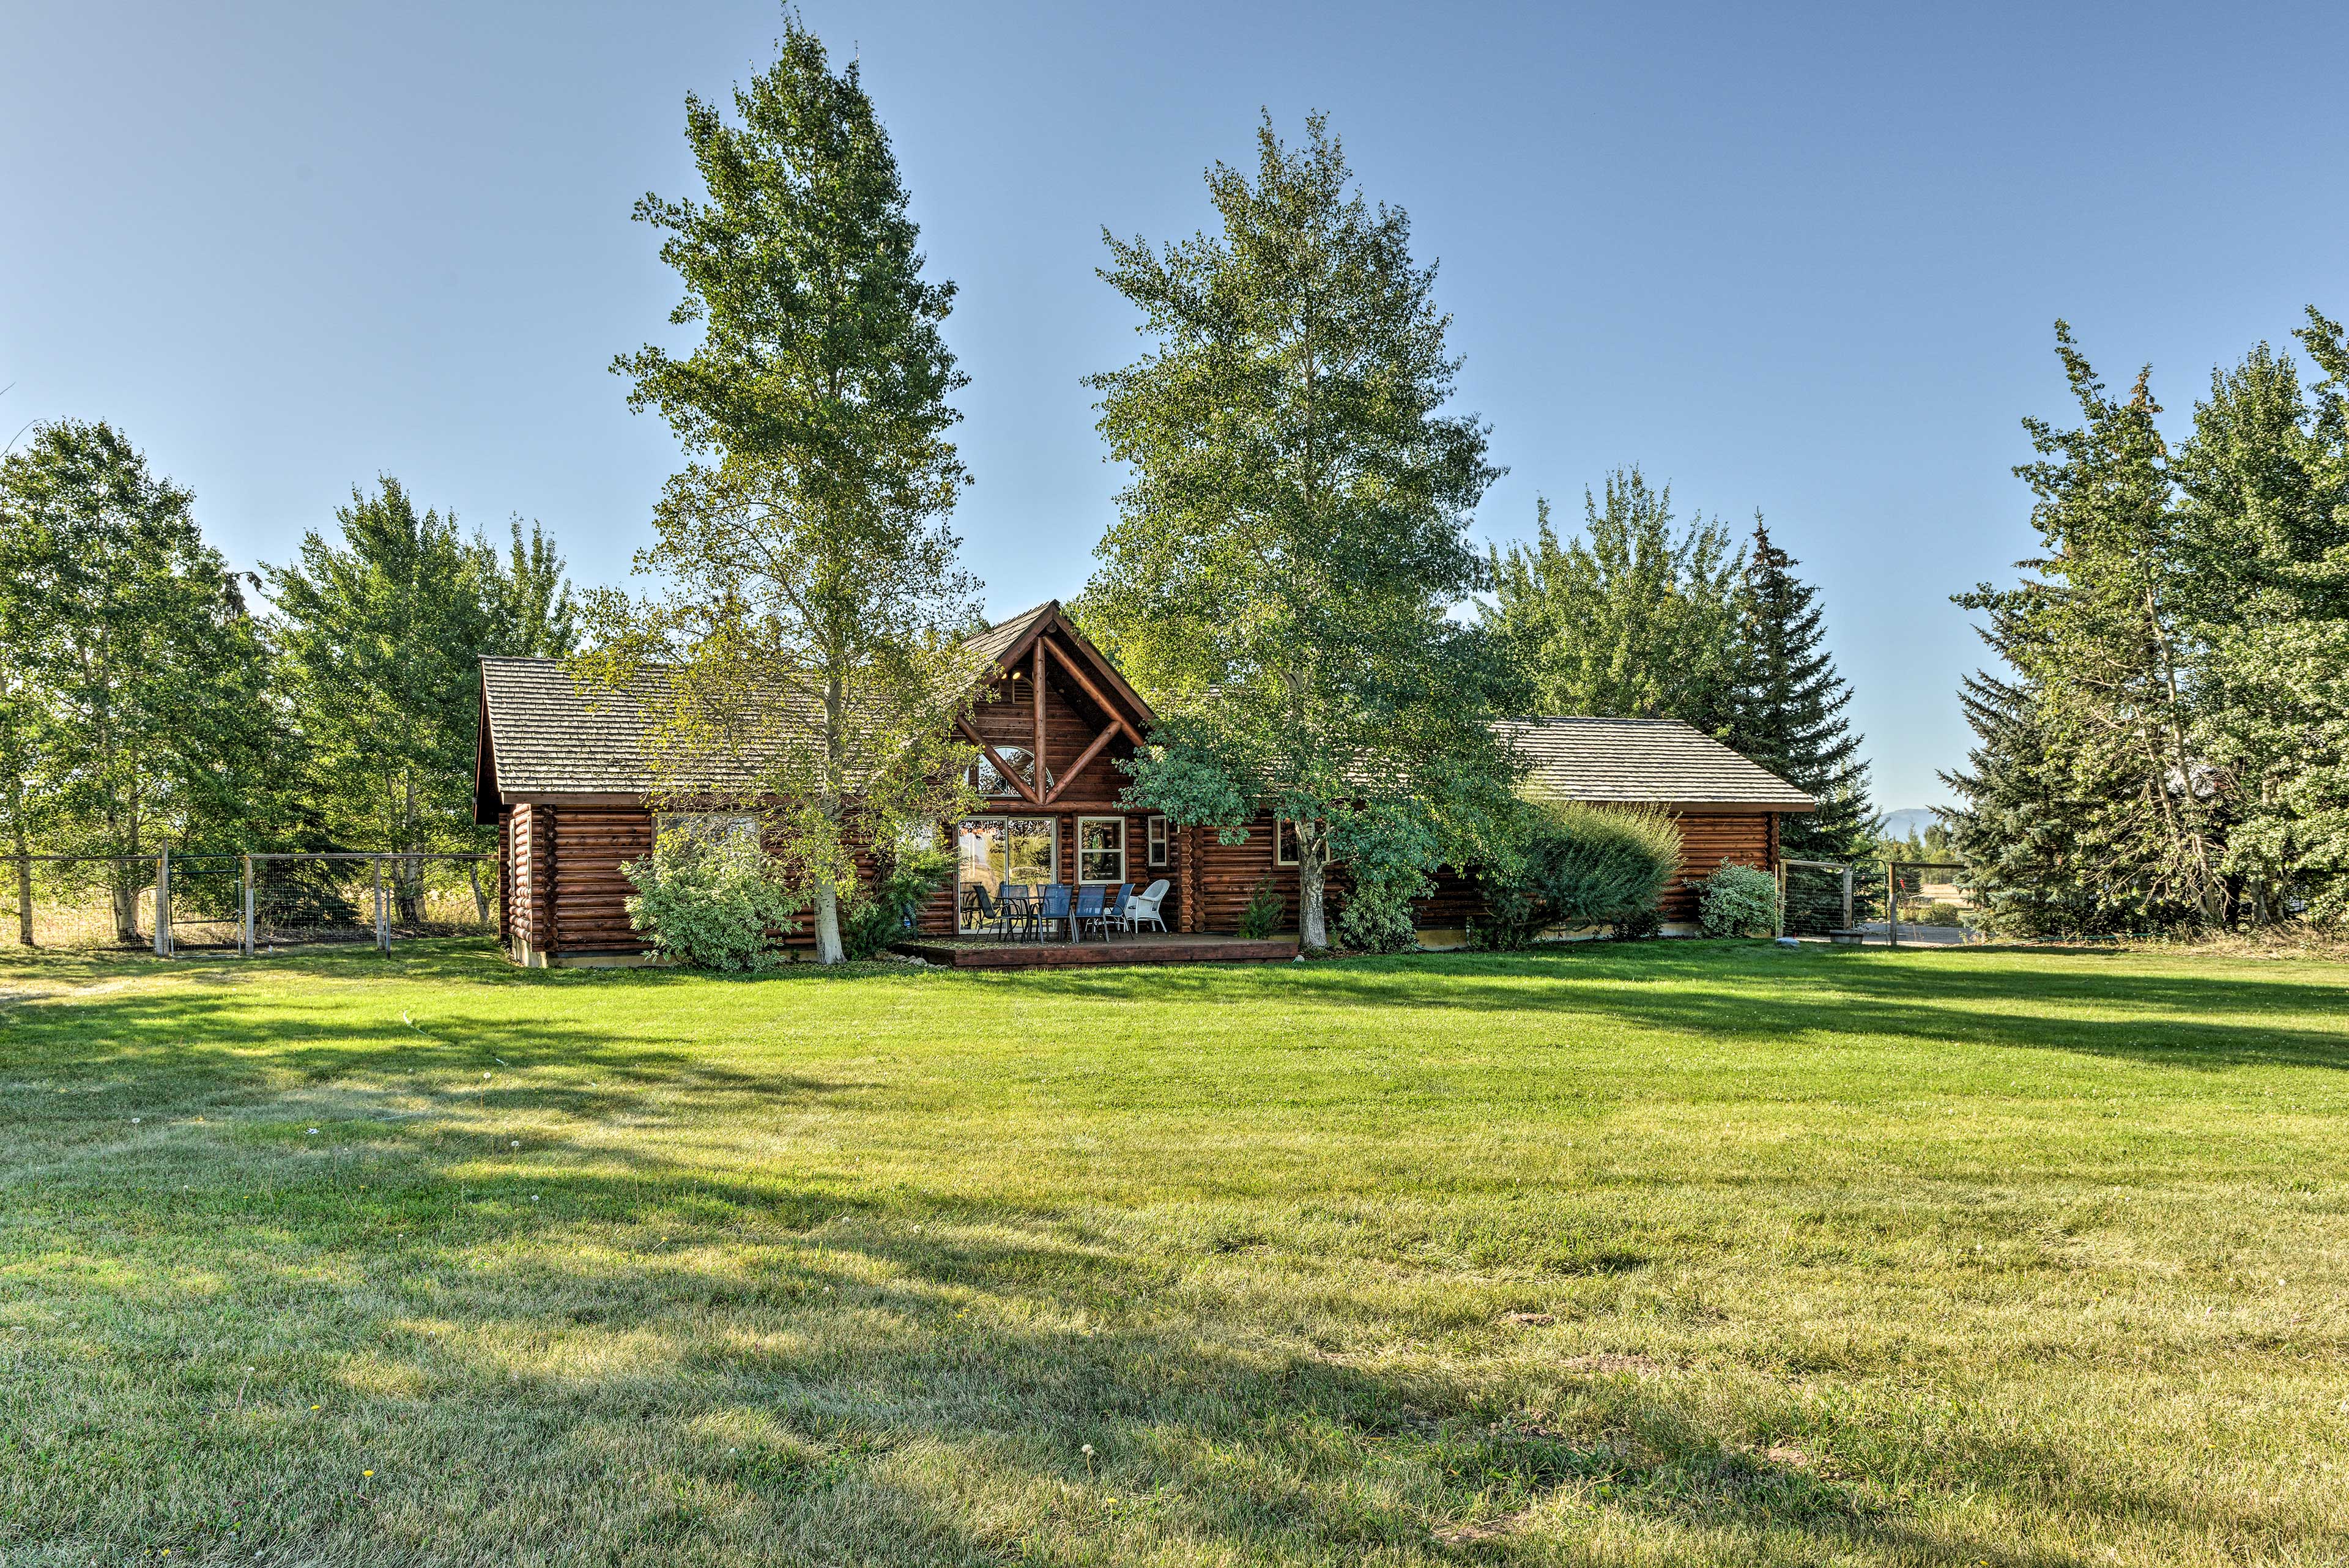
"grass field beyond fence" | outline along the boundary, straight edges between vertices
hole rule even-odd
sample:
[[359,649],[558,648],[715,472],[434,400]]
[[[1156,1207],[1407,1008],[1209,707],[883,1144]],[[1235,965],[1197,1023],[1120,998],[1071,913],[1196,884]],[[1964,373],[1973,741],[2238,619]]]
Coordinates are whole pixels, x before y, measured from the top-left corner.
[[520,972],[479,943],[291,958],[0,960],[0,1563],[1521,1563],[2323,1564],[2349,1559],[2349,968],[2313,962],[1666,943],[1310,965],[992,973],[872,969],[721,981],[670,972]]

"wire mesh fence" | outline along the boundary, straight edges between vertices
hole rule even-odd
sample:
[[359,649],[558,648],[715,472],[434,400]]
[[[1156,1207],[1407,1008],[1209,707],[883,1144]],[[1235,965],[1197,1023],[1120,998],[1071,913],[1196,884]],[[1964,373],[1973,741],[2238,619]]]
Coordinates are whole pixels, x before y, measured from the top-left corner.
[[213,853],[166,851],[137,857],[45,855],[12,858],[15,907],[5,932],[20,944],[58,949],[145,949],[165,956],[184,951],[266,952],[319,944],[371,944],[387,951],[397,939],[497,934],[501,892],[495,858],[481,854],[365,852]]
[[1895,944],[1946,945],[1982,940],[1980,905],[1961,882],[1963,866],[1957,862],[1889,861],[1865,858],[1849,862],[1791,860],[1782,863],[1783,930],[1786,934]]

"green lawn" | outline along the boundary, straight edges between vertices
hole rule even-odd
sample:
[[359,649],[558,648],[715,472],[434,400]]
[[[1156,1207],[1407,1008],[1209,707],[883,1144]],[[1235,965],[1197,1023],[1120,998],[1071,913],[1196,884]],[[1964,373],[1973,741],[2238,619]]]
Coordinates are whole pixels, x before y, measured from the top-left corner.
[[2119,954],[1922,953],[1659,943],[1307,966],[962,975],[897,968],[723,981],[667,973],[518,972],[476,944],[289,960],[0,960],[0,1563],[2319,1563],[2349,1560],[2349,966]]

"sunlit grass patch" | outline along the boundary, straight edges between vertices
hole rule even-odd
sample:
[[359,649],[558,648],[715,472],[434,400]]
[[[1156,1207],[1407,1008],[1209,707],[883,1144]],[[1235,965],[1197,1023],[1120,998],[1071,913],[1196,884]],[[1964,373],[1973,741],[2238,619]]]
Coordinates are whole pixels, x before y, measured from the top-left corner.
[[2349,969],[2189,954],[1832,952],[1682,943],[1257,969],[697,976],[514,971],[483,947],[453,944],[303,959],[0,963],[0,1561],[471,1563],[2315,1563],[2349,1559]]

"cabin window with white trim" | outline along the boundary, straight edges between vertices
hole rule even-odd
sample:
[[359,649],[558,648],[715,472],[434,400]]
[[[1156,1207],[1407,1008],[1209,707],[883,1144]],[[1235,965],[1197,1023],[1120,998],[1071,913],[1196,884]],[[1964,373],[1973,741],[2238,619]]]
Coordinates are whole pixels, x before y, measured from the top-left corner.
[[1299,840],[1296,822],[1283,819],[1276,819],[1273,830],[1274,864],[1283,866],[1294,866],[1299,864]]
[[1162,815],[1154,815],[1146,818],[1146,864],[1152,868],[1165,868],[1169,863],[1169,849],[1168,819]]
[[1127,880],[1125,873],[1125,820],[1122,817],[1079,817],[1077,823],[1077,857],[1078,881],[1081,883],[1119,883]]

